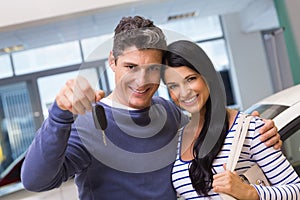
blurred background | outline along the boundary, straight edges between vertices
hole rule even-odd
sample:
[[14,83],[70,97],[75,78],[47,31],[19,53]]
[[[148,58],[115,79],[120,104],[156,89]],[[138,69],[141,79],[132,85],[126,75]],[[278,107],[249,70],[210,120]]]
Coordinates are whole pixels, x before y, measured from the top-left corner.
[[[194,41],[205,50],[222,76],[226,90],[227,106],[242,110],[263,98],[289,87],[300,83],[300,27],[299,18],[300,2],[296,0],[181,0],[119,0],[111,1],[103,0],[99,1],[93,0],[48,0],[44,1],[28,0],[12,0],[4,2],[1,0],[0,13],[0,172],[0,199],[20,199],[20,196],[31,198],[33,194],[23,191],[19,178],[19,170],[25,153],[34,136],[35,132],[47,116],[47,109],[54,100],[55,96],[68,79],[81,75],[86,76],[95,89],[102,88],[108,95],[114,87],[113,73],[107,67],[107,57],[111,48],[113,31],[115,27],[123,16],[129,16],[140,15],[150,19],[166,33],[168,43],[178,39],[188,39]],[[65,196],[63,187],[55,191],[59,197],[52,194],[52,199],[71,199],[69,195],[77,196],[75,191]],[[156,95],[168,98],[167,90],[162,84]],[[64,187],[74,191],[73,183]],[[43,193],[44,197],[40,196],[36,199],[47,199]]]

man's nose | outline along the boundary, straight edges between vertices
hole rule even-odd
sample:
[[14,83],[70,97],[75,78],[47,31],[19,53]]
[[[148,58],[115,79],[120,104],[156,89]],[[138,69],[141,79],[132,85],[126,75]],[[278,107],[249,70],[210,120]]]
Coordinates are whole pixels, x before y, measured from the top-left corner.
[[148,75],[146,70],[144,69],[142,69],[137,72],[139,73],[136,73],[136,81],[139,86],[141,86],[145,85],[148,81]]

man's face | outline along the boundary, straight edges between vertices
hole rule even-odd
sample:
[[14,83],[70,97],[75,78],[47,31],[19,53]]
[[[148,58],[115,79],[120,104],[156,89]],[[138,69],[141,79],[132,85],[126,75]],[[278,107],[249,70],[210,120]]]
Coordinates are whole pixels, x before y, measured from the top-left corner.
[[118,102],[129,107],[138,109],[142,109],[150,106],[152,97],[158,88],[160,80],[160,71],[162,59],[162,53],[160,50],[150,49],[139,50],[134,47],[130,47],[125,50],[122,55],[119,56],[115,62],[110,61],[110,65],[112,69],[115,73],[115,77],[116,87],[113,92],[113,100]]

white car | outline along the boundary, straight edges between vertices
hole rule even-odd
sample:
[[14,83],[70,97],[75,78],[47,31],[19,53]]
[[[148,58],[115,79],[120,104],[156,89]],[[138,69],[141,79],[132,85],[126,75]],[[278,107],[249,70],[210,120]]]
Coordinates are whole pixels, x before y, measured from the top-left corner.
[[282,151],[293,166],[300,177],[300,84],[286,89],[272,95],[260,101],[249,108],[244,112],[249,113],[255,110],[259,111],[262,118],[273,119],[283,142]]

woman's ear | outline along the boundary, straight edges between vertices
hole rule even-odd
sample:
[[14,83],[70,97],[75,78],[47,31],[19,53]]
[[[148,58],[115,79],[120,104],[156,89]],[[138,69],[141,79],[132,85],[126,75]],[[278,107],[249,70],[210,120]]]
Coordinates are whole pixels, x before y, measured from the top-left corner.
[[116,65],[116,61],[113,55],[113,53],[114,52],[110,51],[109,58],[108,59],[110,68],[111,68],[114,73],[115,71]]

